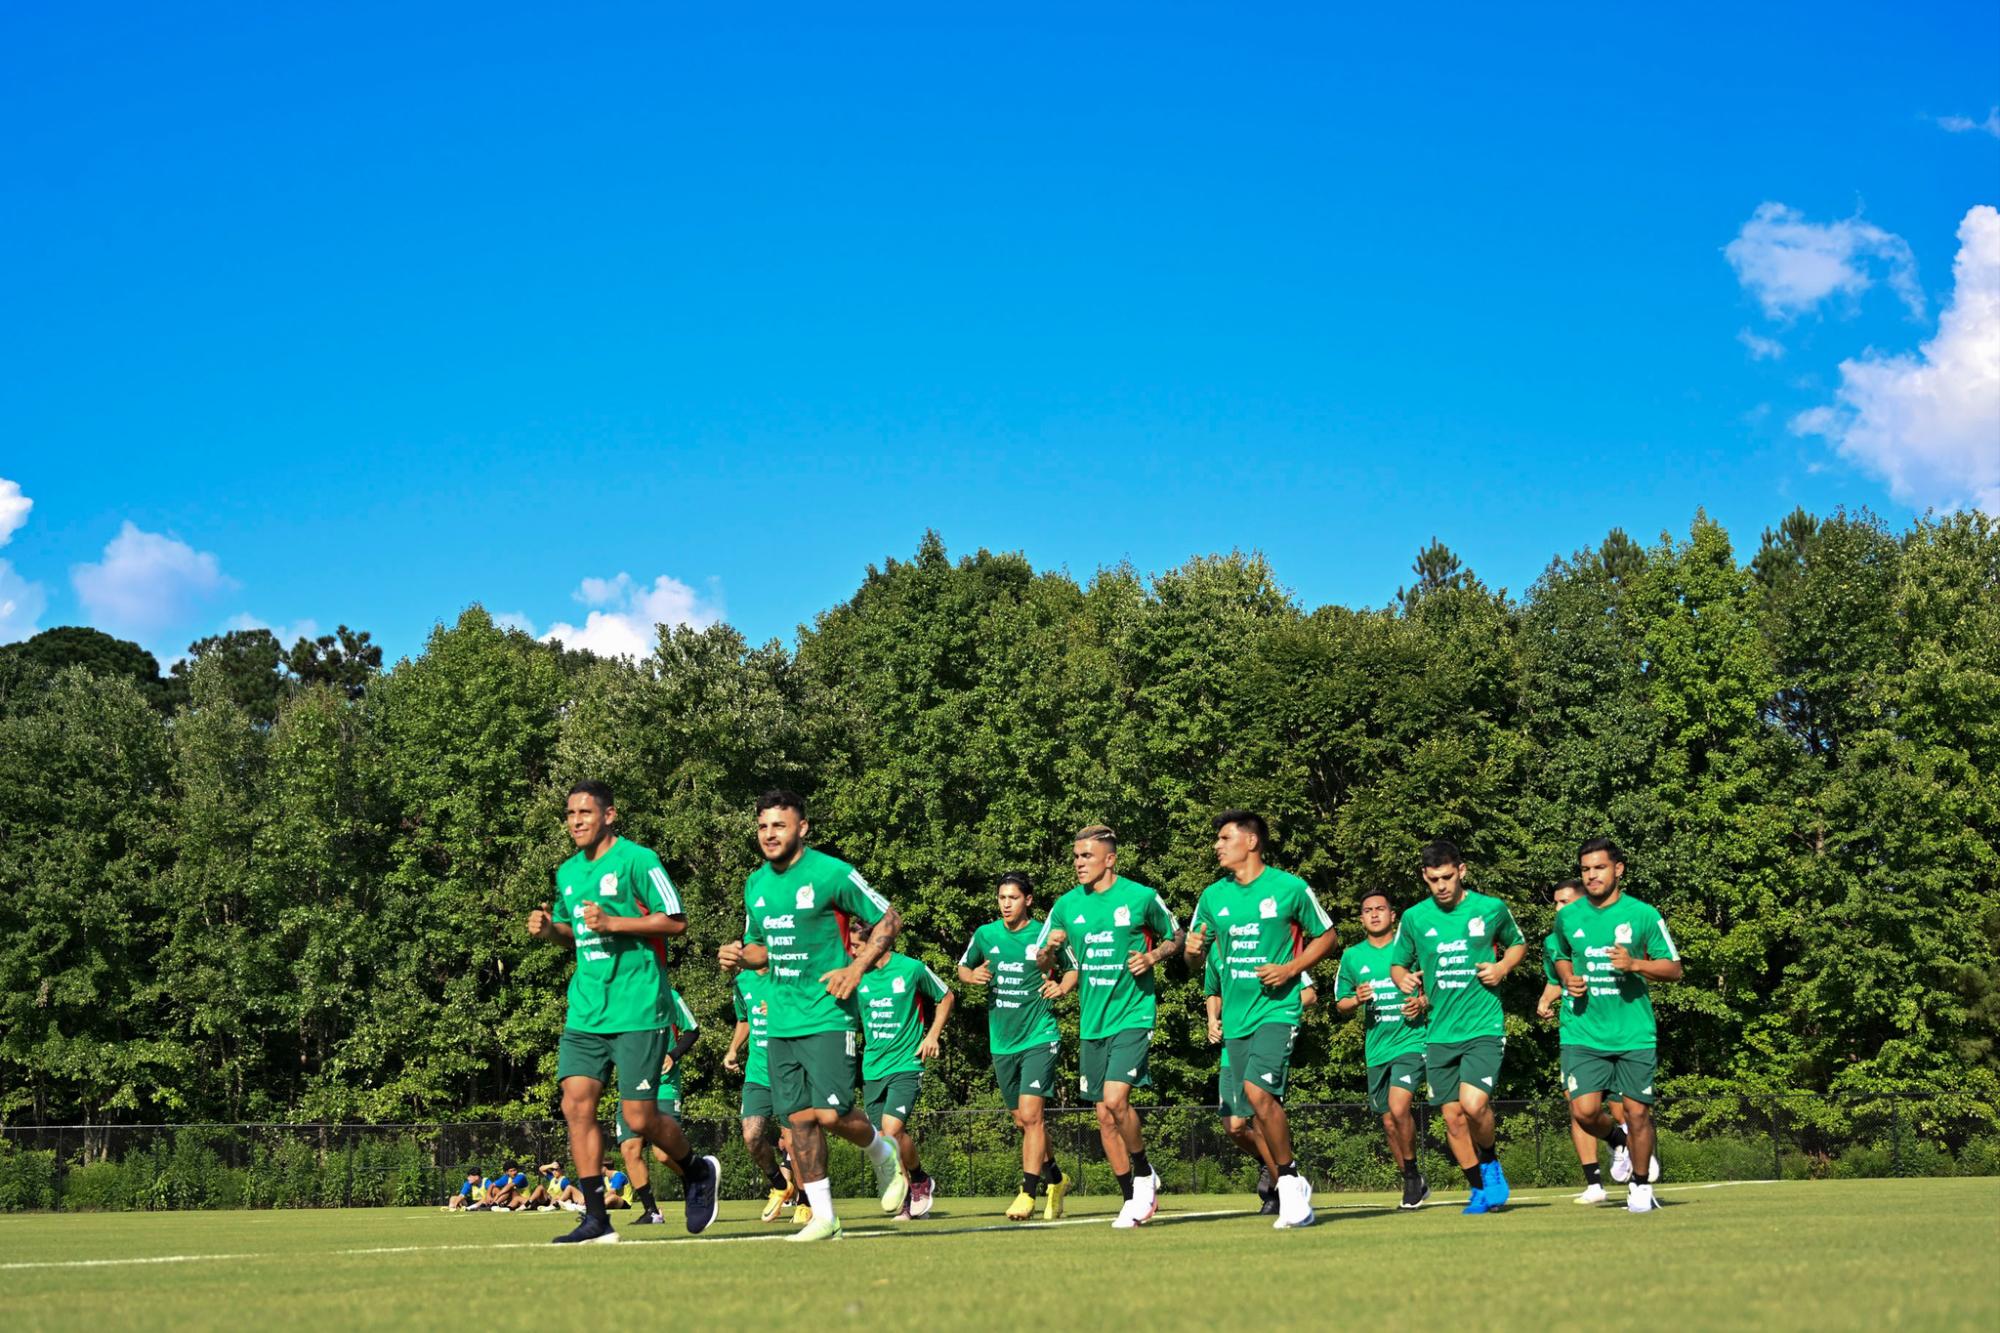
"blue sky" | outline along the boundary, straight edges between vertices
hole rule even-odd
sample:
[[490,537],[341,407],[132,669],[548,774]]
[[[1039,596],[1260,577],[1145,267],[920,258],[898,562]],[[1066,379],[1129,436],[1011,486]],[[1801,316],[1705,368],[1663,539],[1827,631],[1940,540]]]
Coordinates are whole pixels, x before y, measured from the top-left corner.
[[63,623],[95,623],[168,655],[229,624],[365,626],[398,655],[469,602],[613,649],[651,616],[730,619],[754,639],[785,636],[936,527],[954,552],[1009,548],[1081,576],[1124,559],[1149,572],[1216,550],[1260,548],[1304,602],[1383,603],[1434,534],[1492,583],[1524,589],[1547,562],[1620,526],[1648,540],[1707,507],[1746,546],[1791,508],[1868,507],[1899,524],[1927,505],[2000,507],[2000,263],[2000,12],[1990,4],[1678,8],[1668,21],[1592,8],[1371,13],[1162,5],[730,9],[304,8],[13,7],[0,22],[1,143],[0,639]]

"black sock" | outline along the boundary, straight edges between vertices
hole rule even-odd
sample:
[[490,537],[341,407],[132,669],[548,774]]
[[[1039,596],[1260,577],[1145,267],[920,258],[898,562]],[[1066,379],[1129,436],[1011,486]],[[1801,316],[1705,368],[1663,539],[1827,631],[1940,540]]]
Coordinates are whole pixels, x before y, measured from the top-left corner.
[[1298,1176],[1295,1162],[1289,1161],[1276,1167],[1276,1175],[1280,1178]]
[[1414,1180],[1422,1178],[1417,1162],[1414,1158],[1403,1163],[1403,1173],[1406,1179]]
[[650,1183],[646,1185],[637,1187],[634,1192],[634,1196],[642,1212],[648,1214],[659,1211]]
[[1626,1146],[1627,1142],[1626,1130],[1623,1126],[1614,1124],[1613,1128],[1605,1137],[1605,1141],[1615,1148]]
[[929,1178],[920,1165],[908,1172],[908,1182],[913,1185],[925,1183]]
[[1036,1173],[1023,1171],[1021,1192],[1034,1197],[1040,1196],[1043,1191],[1043,1184],[1042,1177]]
[[1483,1189],[1483,1174],[1478,1166],[1463,1168],[1463,1172],[1468,1185],[1475,1190]]
[[1134,1175],[1151,1175],[1151,1170],[1145,1150],[1142,1149],[1131,1153],[1132,1171]]
[[1643,1186],[1649,1184],[1649,1172],[1645,1170],[1634,1169],[1630,1184]]
[[1133,1187],[1133,1172],[1129,1172],[1116,1174],[1116,1179],[1123,1199],[1128,1202],[1132,1200],[1134,1192]]
[[1048,1184],[1060,1184],[1065,1178],[1058,1162],[1051,1156],[1044,1162],[1040,1175],[1042,1180]]
[[1497,1153],[1494,1145],[1476,1146],[1476,1153],[1480,1164],[1489,1164],[1497,1161]]
[[1599,1163],[1593,1162],[1583,1165],[1582,1170],[1587,1185],[1596,1186],[1601,1184],[1601,1167]]
[[781,1172],[774,1163],[773,1167],[767,1172],[767,1181],[770,1189],[782,1191],[787,1188],[786,1180]]
[[687,1173],[694,1159],[694,1154],[691,1148],[679,1157],[670,1157],[674,1165],[684,1177]]
[[608,1224],[608,1216],[604,1199],[604,1183],[603,1176],[579,1177],[577,1184],[584,1196],[586,1214],[597,1220]]

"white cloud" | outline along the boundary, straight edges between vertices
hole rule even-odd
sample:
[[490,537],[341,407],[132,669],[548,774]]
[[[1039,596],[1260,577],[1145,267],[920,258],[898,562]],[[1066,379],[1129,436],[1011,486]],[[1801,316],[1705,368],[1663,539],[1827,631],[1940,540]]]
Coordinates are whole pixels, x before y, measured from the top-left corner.
[[1968,117],[1955,115],[1937,117],[1937,124],[1951,133],[1980,132],[2000,139],[2000,106],[1992,107],[1983,120],[1974,120]]
[[1776,340],[1758,335],[1747,327],[1738,331],[1737,339],[1747,350],[1753,361],[1782,358],[1785,354],[1785,346]]
[[1924,298],[1916,280],[1915,259],[1910,247],[1900,238],[1856,217],[1825,224],[1808,223],[1799,212],[1780,203],[1764,202],[1723,251],[1743,287],[1756,297],[1768,317],[1788,322],[1833,296],[1855,299],[1874,285],[1876,269],[1915,317],[1924,312]]
[[705,599],[687,584],[664,574],[647,586],[623,572],[610,579],[584,578],[572,596],[583,605],[599,609],[590,609],[582,626],[562,622],[552,625],[541,638],[560,642],[570,649],[585,649],[603,656],[616,656],[639,660],[651,655],[656,642],[656,625],[684,625],[702,629],[718,622],[723,614],[719,598]]
[[26,523],[34,502],[23,494],[18,483],[7,478],[0,478],[0,546],[6,545],[15,533]]
[[283,650],[289,651],[299,638],[315,639],[322,633],[316,620],[308,617],[288,625],[277,625],[248,613],[239,613],[225,622],[223,628],[225,632],[245,630],[269,629]]
[[1845,456],[1888,480],[1893,495],[1909,504],[1970,505],[2000,515],[2000,210],[1981,204],[1968,211],[1956,232],[1961,246],[1954,264],[1955,291],[1940,317],[1936,335],[1912,353],[1884,356],[1872,351],[1843,362],[1835,402],[1799,414],[1790,422],[1794,433],[1823,435]]
[[238,585],[223,573],[213,553],[199,552],[173,536],[146,532],[127,520],[105,548],[100,562],[73,566],[71,581],[93,624],[112,633],[147,637],[183,624],[203,601]]
[[503,630],[519,630],[533,637],[536,633],[532,620],[521,612],[492,613],[492,618],[496,626]]

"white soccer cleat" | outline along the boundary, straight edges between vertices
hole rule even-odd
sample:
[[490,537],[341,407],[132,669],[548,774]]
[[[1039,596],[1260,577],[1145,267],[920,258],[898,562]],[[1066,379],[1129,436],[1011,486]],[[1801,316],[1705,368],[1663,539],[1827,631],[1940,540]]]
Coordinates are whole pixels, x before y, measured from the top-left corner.
[[1611,1176],[1615,1183],[1627,1183],[1633,1174],[1630,1152],[1627,1146],[1619,1145],[1612,1148]]
[[1149,1173],[1147,1177],[1137,1178],[1133,1181],[1134,1192],[1133,1203],[1139,1206],[1138,1223],[1142,1225],[1151,1220],[1157,1211],[1160,1180],[1156,1173]]
[[1587,1185],[1583,1192],[1574,1198],[1573,1203],[1581,1205],[1595,1205],[1602,1204],[1608,1201],[1608,1194],[1601,1184],[1594,1183]]
[[1648,1183],[1657,1184],[1661,1178],[1661,1167],[1656,1154],[1651,1154],[1649,1158],[1649,1170]]
[[1279,1213],[1273,1224],[1274,1229],[1287,1229],[1312,1226],[1317,1218],[1311,1206],[1311,1187],[1309,1181],[1301,1175],[1281,1177],[1278,1181]]
[[1626,1205],[1627,1211],[1634,1213],[1646,1213],[1657,1209],[1662,1206],[1654,1196],[1653,1187],[1649,1184],[1634,1184],[1629,1187]]
[[909,1182],[897,1154],[891,1152],[883,1162],[874,1163],[874,1172],[880,1194],[879,1203],[884,1214],[894,1216],[902,1212],[909,1193]]
[[1137,1229],[1149,1214],[1145,1213],[1137,1201],[1135,1180],[1135,1199],[1125,1200],[1112,1224],[1113,1229]]

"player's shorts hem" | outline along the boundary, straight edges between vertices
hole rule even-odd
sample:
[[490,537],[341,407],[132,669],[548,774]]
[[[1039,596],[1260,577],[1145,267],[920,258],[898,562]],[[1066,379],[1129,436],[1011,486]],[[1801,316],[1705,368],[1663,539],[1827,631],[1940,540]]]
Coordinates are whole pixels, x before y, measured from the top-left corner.
[[1150,1087],[1149,1059],[1152,1028],[1136,1028],[1114,1032],[1103,1037],[1082,1040],[1080,1052],[1079,1094],[1083,1099],[1094,1103],[1103,1099],[1103,1087],[1108,1082],[1119,1082],[1135,1087]]
[[770,1037],[766,1053],[774,1113],[785,1118],[807,1109],[832,1111],[843,1116],[855,1106],[856,1038],[852,1031],[834,1031],[787,1038]]
[[1056,1073],[1060,1046],[1059,1041],[1052,1040],[1020,1051],[995,1054],[992,1058],[995,1078],[1005,1105],[1011,1111],[1017,1109],[1022,1096],[1049,1098],[1057,1093]]
[[668,1028],[646,1031],[603,1034],[564,1029],[560,1039],[558,1057],[558,1080],[581,1076],[608,1085],[615,1068],[620,1099],[627,1101],[653,1101],[657,1099],[662,1065],[672,1042]]
[[1462,1041],[1427,1043],[1424,1054],[1430,1101],[1443,1104],[1459,1101],[1460,1087],[1471,1086],[1491,1097],[1497,1095],[1504,1058],[1505,1039],[1501,1036],[1485,1036]]
[[921,1070],[904,1070],[865,1081],[863,1087],[863,1104],[869,1121],[879,1126],[885,1114],[891,1114],[905,1122],[915,1114],[923,1076]]
[[1612,1052],[1578,1046],[1566,1046],[1561,1049],[1564,1090],[1571,1100],[1597,1092],[1650,1107],[1656,1102],[1655,1081],[1657,1070],[1657,1048]]
[[1367,1067],[1367,1086],[1370,1106],[1377,1115],[1387,1114],[1389,1110],[1389,1095],[1392,1089],[1401,1088],[1409,1092],[1413,1099],[1422,1097],[1426,1088],[1426,1060],[1423,1052],[1409,1052]]

